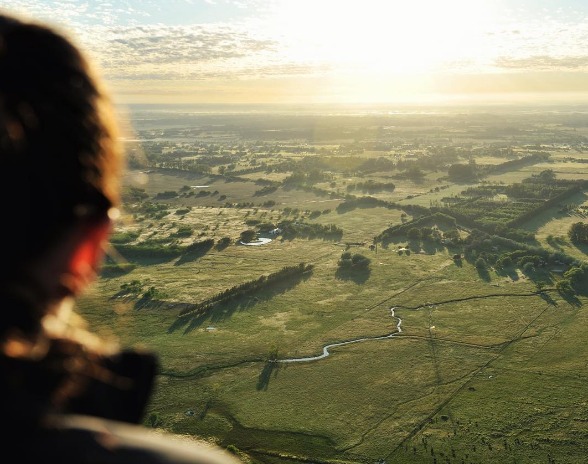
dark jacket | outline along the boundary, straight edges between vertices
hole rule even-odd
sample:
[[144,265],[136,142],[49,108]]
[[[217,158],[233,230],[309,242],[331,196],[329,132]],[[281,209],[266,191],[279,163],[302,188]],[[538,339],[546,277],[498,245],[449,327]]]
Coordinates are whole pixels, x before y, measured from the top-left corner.
[[2,371],[12,373],[2,379],[0,390],[0,404],[3,410],[0,431],[3,457],[13,456],[1,462],[27,463],[54,462],[58,463],[101,464],[131,463],[152,464],[190,463],[233,464],[241,462],[232,455],[210,445],[183,437],[155,431],[139,425],[150,397],[157,368],[156,358],[150,354],[127,351],[101,360],[100,365],[91,367],[94,377],[61,408],[48,407],[44,392],[52,387],[52,376],[40,370],[38,365],[12,366],[5,357],[2,361]]

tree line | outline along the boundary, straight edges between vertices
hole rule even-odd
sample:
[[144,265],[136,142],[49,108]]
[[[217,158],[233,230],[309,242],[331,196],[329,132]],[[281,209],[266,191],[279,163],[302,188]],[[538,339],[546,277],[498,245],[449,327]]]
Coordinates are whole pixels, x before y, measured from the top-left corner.
[[177,317],[182,317],[205,314],[212,309],[217,306],[239,298],[251,295],[285,280],[311,273],[313,271],[314,265],[302,262],[297,265],[290,266],[286,266],[274,273],[267,275],[263,275],[256,279],[229,288],[207,299],[182,310]]

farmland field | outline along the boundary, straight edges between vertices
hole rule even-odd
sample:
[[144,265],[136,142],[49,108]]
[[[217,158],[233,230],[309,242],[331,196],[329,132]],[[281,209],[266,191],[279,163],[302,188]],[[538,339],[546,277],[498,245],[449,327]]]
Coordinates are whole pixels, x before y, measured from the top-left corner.
[[[129,145],[129,167],[124,180],[122,216],[116,225],[103,274],[79,303],[80,312],[101,335],[130,347],[144,347],[158,353],[161,362],[156,388],[145,419],[149,425],[228,446],[247,462],[406,463],[582,462],[588,445],[588,316],[586,312],[588,275],[584,276],[587,244],[572,240],[568,232],[573,224],[586,221],[587,138],[569,126],[574,113],[517,112],[516,108],[496,114],[445,112],[436,114],[300,115],[283,113],[267,115],[168,113],[158,128],[156,118],[136,120],[135,129],[140,144]],[[191,130],[210,125],[210,132]],[[255,238],[268,239],[254,247]]]

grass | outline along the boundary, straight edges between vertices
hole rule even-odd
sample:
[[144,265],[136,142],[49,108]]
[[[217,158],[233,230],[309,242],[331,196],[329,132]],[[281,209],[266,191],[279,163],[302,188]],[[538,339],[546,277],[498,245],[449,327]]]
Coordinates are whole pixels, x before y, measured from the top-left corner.
[[[340,248],[324,241],[292,241],[258,248],[232,246],[221,252],[211,252],[197,262],[177,267],[173,262],[139,268],[123,278],[102,280],[82,304],[83,312],[96,326],[111,330],[128,345],[142,344],[158,352],[166,375],[161,377],[150,410],[162,416],[165,427],[178,432],[212,436],[246,451],[285,452],[317,458],[350,460],[379,459],[392,452],[396,463],[424,457],[421,450],[410,456],[411,446],[424,435],[436,452],[451,453],[444,440],[446,421],[440,418],[451,403],[451,415],[459,411],[464,423],[478,416],[469,405],[470,383],[479,391],[482,372],[506,372],[520,379],[521,363],[530,377],[537,376],[537,343],[544,352],[546,343],[557,346],[555,327],[571,327],[578,321],[577,310],[560,301],[554,308],[537,296],[510,298],[488,296],[498,292],[527,292],[533,289],[529,282],[507,283],[503,277],[492,277],[501,287],[492,287],[480,279],[472,265],[455,266],[448,253],[397,255],[394,248],[379,250],[366,285],[334,277]],[[301,259],[317,265],[310,280],[225,308],[227,314],[191,325],[177,326],[177,310],[132,308],[132,303],[107,301],[102,295],[113,294],[120,282],[140,278],[153,282],[171,282],[161,289],[181,300],[194,301],[238,281]],[[259,388],[269,353],[276,349],[281,357],[317,355],[326,343],[364,336],[383,335],[395,331],[396,322],[390,317],[389,306],[414,306],[476,295],[487,296],[476,301],[442,304],[417,310],[396,309],[402,320],[403,335],[389,340],[368,342],[335,348],[329,358],[318,362],[290,364],[273,369]],[[578,367],[578,360],[568,366],[552,352],[548,354],[564,374]],[[513,401],[501,393],[494,400],[506,402],[505,411],[514,408]],[[489,425],[481,435],[499,447]],[[492,425],[511,417],[493,411]],[[484,391],[489,400],[497,391]],[[419,431],[406,441],[409,430]],[[479,450],[478,460],[489,458]],[[544,401],[544,397],[531,398],[526,401]],[[199,411],[194,416],[186,415],[187,410]],[[468,446],[459,444],[462,456]],[[432,423],[429,415],[439,408]]]
[[585,247],[572,244],[567,236],[567,232],[572,224],[578,222],[584,222],[586,218],[579,208],[588,206],[588,200],[585,193],[579,193],[567,199],[565,204],[575,205],[577,209],[571,212],[561,212],[559,207],[555,207],[541,214],[524,224],[523,228],[535,233],[537,240],[544,248],[563,252],[582,260],[586,259],[588,251]]
[[[234,445],[259,463],[310,462],[353,463],[382,461],[392,463],[453,462],[582,462],[588,442],[588,377],[585,373],[588,345],[583,342],[588,324],[584,297],[570,303],[551,290],[542,299],[533,281],[518,273],[480,275],[471,262],[454,263],[452,256],[459,250],[410,242],[412,253],[399,255],[396,248],[409,242],[400,240],[370,251],[371,238],[392,224],[400,224],[402,211],[376,208],[337,213],[336,206],[342,201],[299,190],[281,188],[269,195],[254,197],[260,185],[192,175],[156,172],[134,178],[150,195],[188,185],[208,185],[205,190],[218,190],[219,195],[168,200],[170,213],[158,219],[142,218],[120,222],[119,231],[141,231],[140,240],[149,235],[162,240],[179,228],[189,226],[195,231],[183,244],[199,239],[231,237],[231,245],[190,259],[140,260],[124,274],[106,273],[79,302],[79,308],[92,327],[106,338],[119,339],[123,346],[143,346],[158,353],[162,367],[148,411],[159,415],[166,430],[204,437],[224,446]],[[177,318],[181,309],[173,303],[197,303],[228,288],[301,262],[316,265],[310,277],[285,282],[219,308],[204,317]],[[239,246],[234,241],[252,219],[268,222],[302,220],[335,225],[345,230],[341,243],[325,240],[277,239],[261,247]],[[375,179],[398,184],[393,194],[379,193],[378,198],[423,206],[466,189],[467,185],[452,185],[435,193],[434,188],[446,184],[442,172],[430,173],[419,183],[370,175]],[[535,233],[541,246],[585,259],[585,251],[567,242],[565,232],[580,216],[559,214],[556,207],[529,221],[524,228]],[[561,153],[555,163],[543,163],[489,177],[487,181],[518,182],[546,168],[565,176],[584,175],[585,164],[563,162]],[[163,304],[138,309],[133,298],[111,298],[133,279],[164,294]],[[402,332],[389,339],[365,341],[333,348],[329,357],[314,362],[272,363],[267,360],[315,356],[329,343],[388,335],[396,331],[398,321],[391,317],[391,306],[402,320]],[[348,250],[371,258],[369,271],[340,273],[337,264],[347,242],[359,243]],[[222,194],[228,202],[277,201],[272,208],[224,208],[218,198]],[[327,183],[322,188],[345,192],[345,183],[366,179],[336,175],[336,188]],[[584,194],[568,199],[579,206],[587,204]],[[307,211],[330,211],[309,220]],[[175,210],[188,205],[193,209],[178,216]],[[479,162],[496,163],[503,159],[490,156]],[[298,215],[283,213],[285,207],[298,208]],[[368,151],[364,157],[379,157],[382,152]],[[559,275],[545,275],[554,282]]]
[[[311,221],[323,224],[333,224],[345,230],[343,242],[361,242],[366,241],[371,243],[373,237],[392,224],[399,223],[402,211],[398,210],[392,210],[380,207],[367,209],[357,208],[350,212],[340,214],[335,211],[332,211],[326,214],[322,214],[317,218]],[[408,216],[406,220],[411,220]]]

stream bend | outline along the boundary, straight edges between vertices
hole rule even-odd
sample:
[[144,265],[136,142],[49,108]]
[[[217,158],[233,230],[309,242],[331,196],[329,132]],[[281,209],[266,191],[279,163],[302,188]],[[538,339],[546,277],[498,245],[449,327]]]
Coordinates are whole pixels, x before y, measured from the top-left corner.
[[324,345],[322,354],[316,356],[293,358],[275,360],[274,362],[284,363],[307,362],[320,360],[330,356],[330,349],[336,347],[367,341],[389,339],[403,332],[401,326],[403,320],[395,315],[395,307],[390,308],[391,313],[391,317],[397,320],[396,331],[387,335],[370,337],[366,337],[350,340]]

